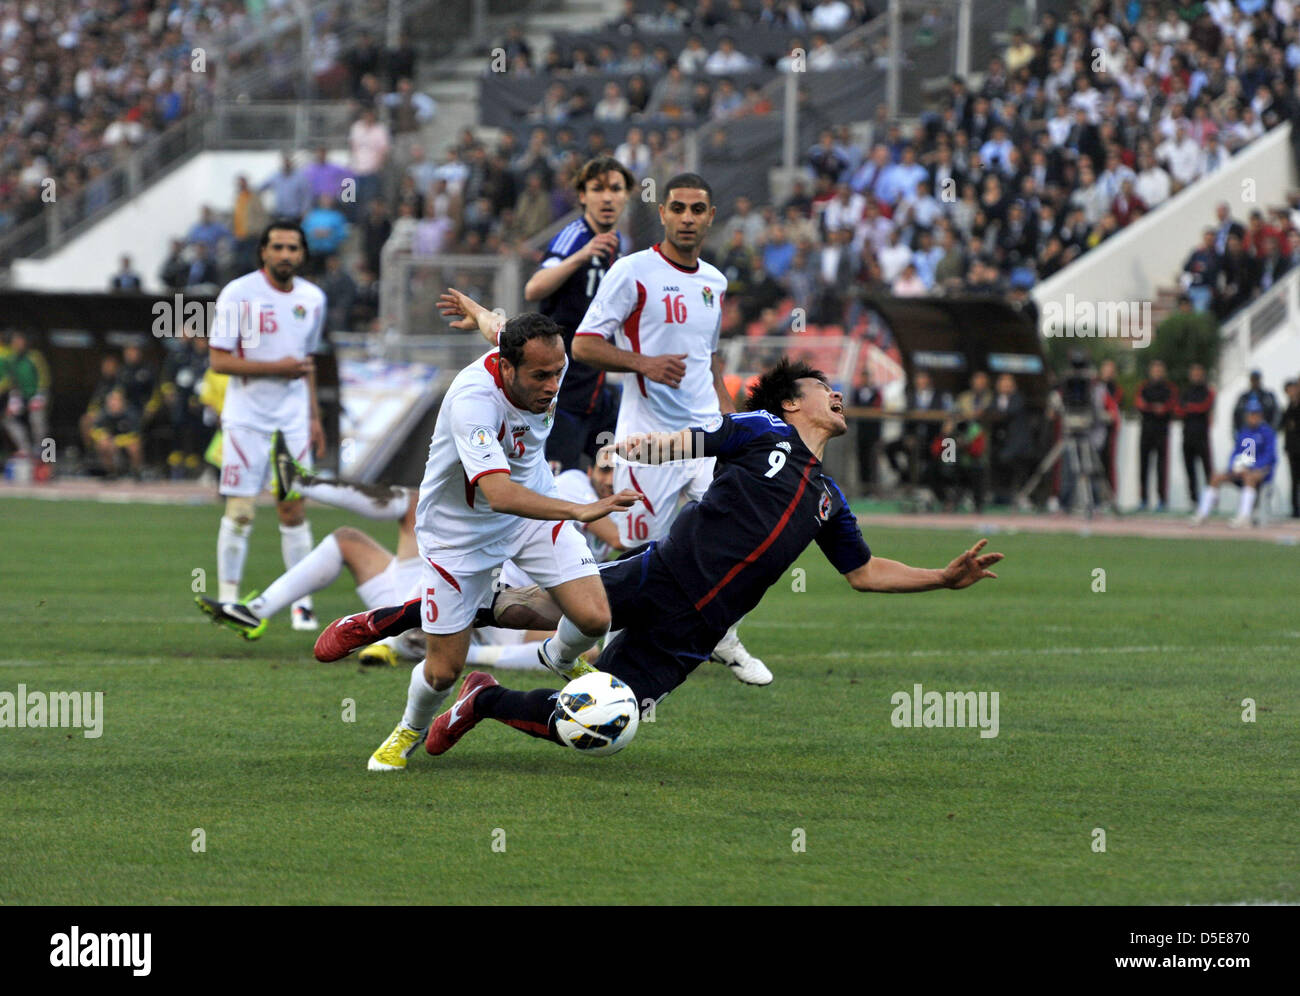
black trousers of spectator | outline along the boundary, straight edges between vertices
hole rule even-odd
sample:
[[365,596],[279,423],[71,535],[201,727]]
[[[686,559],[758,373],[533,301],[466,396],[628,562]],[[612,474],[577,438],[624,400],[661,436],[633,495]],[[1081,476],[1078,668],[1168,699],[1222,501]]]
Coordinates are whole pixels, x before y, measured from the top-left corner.
[[[924,478],[921,472],[925,458],[925,451],[928,447],[928,441],[918,436],[910,435],[903,435],[885,445],[884,452],[887,461],[903,483],[918,483]],[[900,458],[903,464],[900,468]]]
[[1200,485],[1197,480],[1196,469],[1198,462],[1202,467],[1207,486],[1212,473],[1209,438],[1206,432],[1202,431],[1184,436],[1182,448],[1184,464],[1192,503],[1195,504],[1199,501]]
[[858,419],[856,427],[856,442],[859,478],[861,486],[870,487],[876,483],[876,450],[881,434],[881,423],[874,419]]
[[1149,486],[1149,471],[1152,458],[1155,459],[1158,479],[1157,490],[1159,501],[1162,505],[1167,504],[1168,492],[1167,484],[1168,480],[1168,427],[1156,428],[1142,428],[1140,435],[1140,497],[1143,505],[1148,504]]
[[1118,494],[1118,487],[1115,463],[1115,456],[1118,430],[1112,426],[1107,431],[1101,455],[1107,480],[1110,485],[1112,494]]
[[1288,450],[1287,454],[1290,468],[1292,517],[1300,518],[1300,450]]
[[939,501],[946,503],[956,500],[962,490],[970,490],[977,512],[983,509],[988,484],[989,468],[983,464],[976,464],[967,466],[936,460],[930,466],[927,481]]

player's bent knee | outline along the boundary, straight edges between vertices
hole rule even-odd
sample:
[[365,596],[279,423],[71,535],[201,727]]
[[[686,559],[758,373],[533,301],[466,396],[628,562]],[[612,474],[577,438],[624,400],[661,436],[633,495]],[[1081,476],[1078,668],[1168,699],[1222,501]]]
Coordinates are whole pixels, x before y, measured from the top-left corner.
[[596,608],[585,611],[570,617],[570,621],[587,637],[600,637],[607,632],[611,624],[611,615],[607,608],[603,609]]
[[237,525],[244,526],[252,524],[255,513],[255,502],[253,498],[243,497],[228,497],[226,501],[225,515]]
[[424,677],[427,683],[436,690],[441,691],[454,684],[460,673],[462,667],[450,662],[430,660],[426,657],[424,668]]

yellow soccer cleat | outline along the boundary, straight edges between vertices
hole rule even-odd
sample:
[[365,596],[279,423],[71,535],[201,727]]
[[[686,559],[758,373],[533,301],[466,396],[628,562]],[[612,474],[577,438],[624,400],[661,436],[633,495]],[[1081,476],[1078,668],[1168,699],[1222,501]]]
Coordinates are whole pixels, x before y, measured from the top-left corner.
[[413,730],[400,722],[387,739],[372,755],[368,762],[368,770],[383,772],[405,770],[409,756],[424,740],[428,729]]
[[358,655],[359,663],[364,666],[382,666],[395,667],[398,663],[398,657],[392,647],[384,643],[376,643],[363,648]]

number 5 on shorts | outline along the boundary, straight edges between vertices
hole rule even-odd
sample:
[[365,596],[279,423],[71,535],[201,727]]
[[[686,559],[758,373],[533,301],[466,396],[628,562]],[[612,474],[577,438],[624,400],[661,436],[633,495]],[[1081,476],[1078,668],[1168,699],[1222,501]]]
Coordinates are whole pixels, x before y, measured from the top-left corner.
[[438,614],[438,610],[434,599],[435,589],[431,587],[426,589],[425,598],[425,621],[431,624],[437,621]]

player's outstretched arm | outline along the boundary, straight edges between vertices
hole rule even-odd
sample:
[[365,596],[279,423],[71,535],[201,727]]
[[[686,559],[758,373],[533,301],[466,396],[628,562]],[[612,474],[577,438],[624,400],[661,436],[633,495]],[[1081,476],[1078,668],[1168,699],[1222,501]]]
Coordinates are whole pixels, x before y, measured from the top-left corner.
[[617,455],[630,462],[655,465],[669,461],[687,459],[700,454],[693,453],[693,432],[689,429],[672,432],[635,433],[613,444]]
[[228,350],[214,347],[209,350],[210,360],[210,367],[214,373],[250,377],[274,377],[290,379],[314,375],[314,362],[310,357],[304,358],[288,357],[273,361],[259,361],[236,355]]
[[449,324],[454,328],[467,331],[477,329],[493,348],[498,344],[498,335],[506,320],[504,315],[488,310],[468,296],[454,288],[449,287],[439,298],[437,305],[441,314],[450,320]]
[[982,539],[958,556],[945,569],[926,569],[914,567],[887,558],[873,557],[864,565],[846,574],[846,578],[855,590],[888,593],[906,593],[935,590],[940,588],[957,589],[965,588],[985,578],[998,578],[989,568],[1005,558],[1001,553],[980,554],[988,539]]
[[589,504],[574,503],[542,495],[514,481],[507,474],[487,474],[479,479],[477,486],[483,493],[493,511],[528,518],[544,520],[574,520],[585,523],[599,519],[617,510],[628,508],[642,499],[641,493],[630,490],[624,490]]

